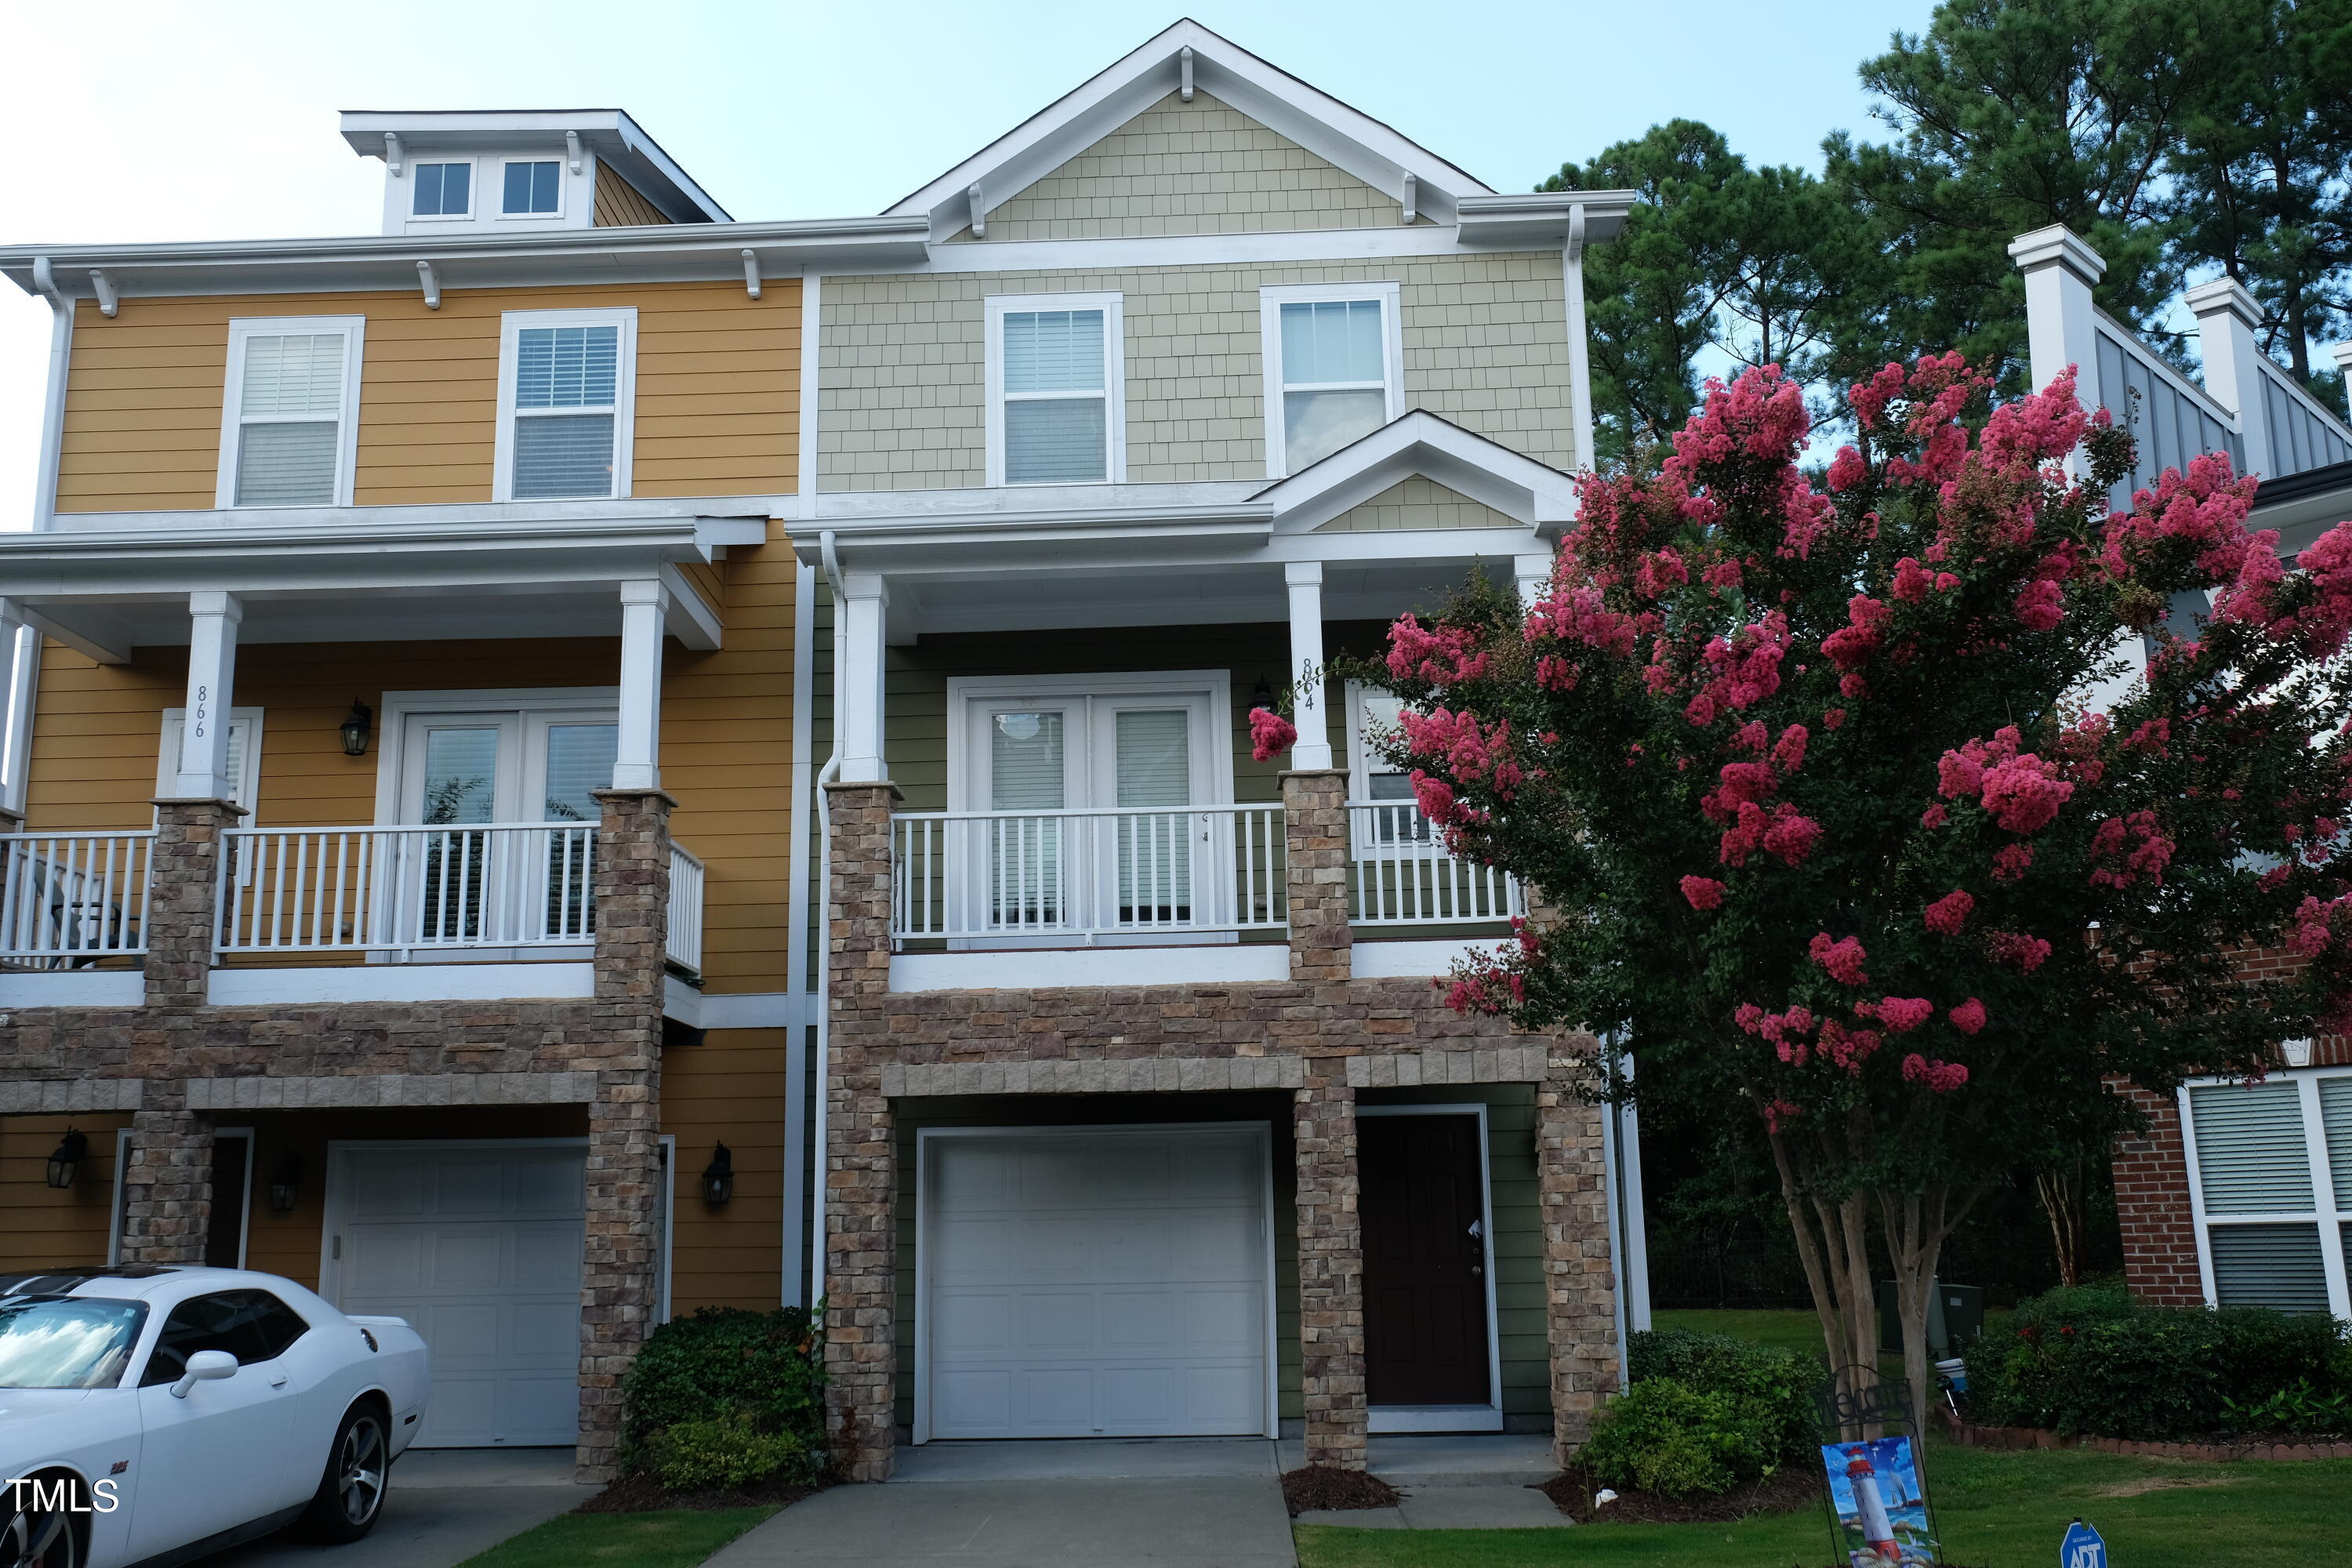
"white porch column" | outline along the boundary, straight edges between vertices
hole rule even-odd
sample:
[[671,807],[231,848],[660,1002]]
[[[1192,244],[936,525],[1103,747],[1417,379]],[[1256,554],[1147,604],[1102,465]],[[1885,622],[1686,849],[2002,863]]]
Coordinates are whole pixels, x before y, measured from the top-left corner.
[[1296,688],[1294,721],[1299,735],[1293,751],[1293,768],[1299,770],[1324,770],[1335,766],[1324,696],[1324,660],[1321,599],[1323,564],[1318,562],[1295,562],[1285,564],[1290,622],[1290,675]]
[[[20,823],[25,813],[28,777],[29,746],[37,696],[41,642],[39,631],[26,624],[10,601],[0,597],[0,672],[5,672],[7,686],[0,693],[0,711],[5,711],[5,725],[0,725],[0,817]],[[6,831],[12,822],[0,819],[0,831]]]
[[658,790],[660,696],[666,619],[669,606],[669,593],[658,579],[630,580],[621,584],[622,629],[617,743],[612,784],[614,789]]
[[2205,389],[2215,400],[2238,416],[2243,445],[2246,471],[2263,476],[2274,474],[2274,450],[2258,362],[2261,353],[2252,331],[2260,321],[2259,309],[2246,288],[2227,276],[2188,290],[2183,300],[2197,319]]
[[887,579],[874,573],[849,573],[844,576],[844,603],[838,607],[845,630],[843,711],[836,716],[842,757],[839,777],[848,783],[874,783],[888,778],[884,747],[886,622],[889,595]]
[[1519,554],[1514,558],[1514,575],[1522,608],[1530,608],[1542,597],[1549,584],[1554,564],[1554,557],[1549,552]]
[[[2103,278],[2105,263],[2086,243],[2062,226],[2051,226],[2016,237],[2007,251],[2024,277],[2027,305],[2031,381],[2037,391],[2072,364],[2078,367],[2077,396],[2084,405],[2095,408],[2100,403],[2095,305],[2091,289]],[[2087,464],[2079,451],[2068,459],[2071,471],[2087,473]]]
[[242,616],[242,603],[233,595],[216,591],[200,591],[190,594],[191,636],[182,744],[173,795],[184,799],[230,800],[235,795],[235,782],[228,775],[229,710],[233,700],[237,634]]

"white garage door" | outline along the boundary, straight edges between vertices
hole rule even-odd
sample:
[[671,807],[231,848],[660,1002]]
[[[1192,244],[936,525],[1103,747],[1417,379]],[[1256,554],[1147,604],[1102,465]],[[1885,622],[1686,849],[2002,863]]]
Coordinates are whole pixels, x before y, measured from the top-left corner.
[[330,1190],[331,1294],[346,1313],[398,1315],[416,1326],[431,1350],[433,1384],[417,1447],[570,1445],[577,1440],[580,1300],[584,1226],[584,1151],[579,1144],[465,1144],[350,1146],[336,1151]]
[[1268,1432],[1267,1142],[1263,1129],[1154,1128],[1112,1131],[940,1133],[924,1135],[922,1347],[929,1362],[918,1433],[930,1438],[1258,1434]]

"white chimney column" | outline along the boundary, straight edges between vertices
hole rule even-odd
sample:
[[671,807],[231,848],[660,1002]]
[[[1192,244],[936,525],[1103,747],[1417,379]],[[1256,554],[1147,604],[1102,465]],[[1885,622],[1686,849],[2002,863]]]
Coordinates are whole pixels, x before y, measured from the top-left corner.
[[2205,391],[2239,418],[2246,472],[2266,476],[2277,470],[2254,331],[2261,320],[2259,308],[2247,289],[2234,279],[2224,277],[2188,290],[2183,300],[2197,319]]

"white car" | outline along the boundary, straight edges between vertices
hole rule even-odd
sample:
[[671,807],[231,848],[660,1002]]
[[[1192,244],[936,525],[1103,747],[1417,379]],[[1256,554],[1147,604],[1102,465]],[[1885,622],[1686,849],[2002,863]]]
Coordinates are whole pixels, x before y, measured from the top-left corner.
[[373,1527],[381,1510],[390,1465],[419,1429],[428,1390],[428,1352],[419,1335],[399,1318],[348,1318],[314,1293],[284,1278],[242,1270],[134,1266],[0,1276],[0,1568],[112,1568],[180,1563],[299,1521],[317,1540],[355,1542]]

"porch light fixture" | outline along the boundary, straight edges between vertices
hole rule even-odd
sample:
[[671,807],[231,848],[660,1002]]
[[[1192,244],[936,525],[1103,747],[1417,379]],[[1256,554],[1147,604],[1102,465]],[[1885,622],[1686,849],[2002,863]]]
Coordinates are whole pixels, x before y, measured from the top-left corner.
[[2281,1049],[2286,1066],[2293,1068],[2308,1068],[2313,1060],[2313,1039],[2307,1037],[2283,1041]]
[[69,1128],[47,1161],[47,1183],[51,1189],[68,1190],[74,1184],[79,1166],[88,1152],[88,1137],[79,1131]]
[[716,1145],[714,1156],[702,1173],[701,1179],[703,1194],[706,1203],[714,1207],[723,1207],[730,1201],[734,1185],[734,1177],[730,1152],[724,1142]]
[[283,1155],[278,1170],[268,1184],[268,1203],[272,1213],[282,1215],[293,1213],[299,1203],[302,1163],[299,1155],[289,1152]]
[[1265,678],[1261,674],[1253,690],[1251,700],[1254,707],[1263,708],[1270,705],[1274,699],[1274,694]]
[[372,710],[355,698],[350,713],[341,724],[340,729],[343,751],[347,756],[358,757],[365,754],[372,729]]

